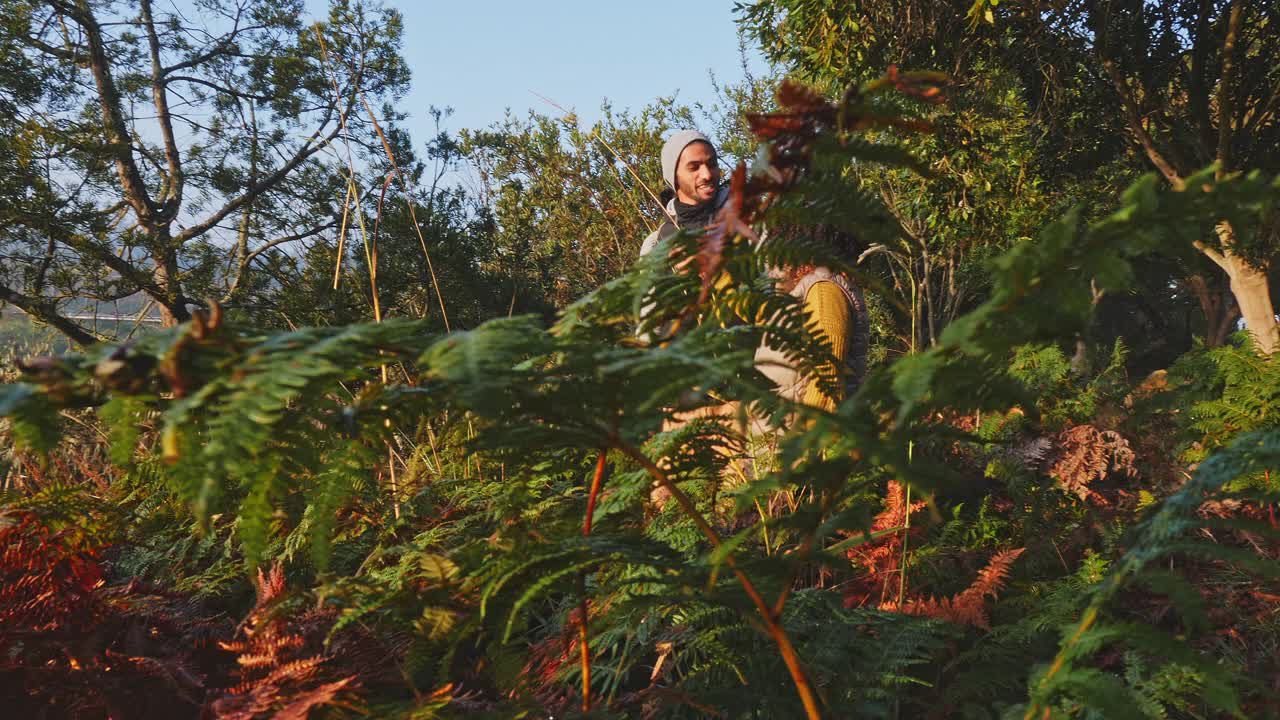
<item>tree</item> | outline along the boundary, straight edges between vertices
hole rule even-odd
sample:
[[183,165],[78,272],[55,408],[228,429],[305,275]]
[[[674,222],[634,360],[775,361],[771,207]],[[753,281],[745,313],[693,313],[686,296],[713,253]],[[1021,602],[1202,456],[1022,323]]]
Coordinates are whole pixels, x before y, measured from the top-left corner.
[[[889,66],[946,72],[953,77],[945,100],[926,114],[933,132],[892,139],[918,159],[912,166],[852,166],[844,176],[880,199],[897,233],[893,242],[858,245],[862,265],[879,276],[900,309],[888,333],[899,351],[932,346],[948,323],[980,300],[988,282],[985,261],[1019,239],[1029,237],[1046,219],[1056,200],[1035,166],[1031,108],[1021,95],[1017,76],[1004,69],[980,42],[955,43],[955,33],[964,28],[963,16],[946,13],[945,3],[913,2],[904,7],[897,3],[782,2],[766,0],[739,7],[741,27],[759,40],[767,56],[787,71],[834,94],[850,84],[872,80]],[[875,143],[888,144],[890,133],[868,135]]]
[[716,143],[725,177],[740,158],[749,160],[756,147],[745,113],[770,111],[776,77],[754,77],[749,70],[743,54],[743,81],[724,85],[711,77],[716,97],[688,106],[677,103],[674,96],[658,99],[637,111],[615,111],[606,99],[601,106],[601,120],[586,128],[574,112],[553,116],[532,112],[524,119],[511,115],[484,129],[463,131],[460,147],[478,179],[473,195],[493,222],[492,246],[484,257],[484,269],[501,280],[513,308],[545,312],[562,307],[623,272],[636,260],[642,240],[666,219],[660,198],[666,186],[661,176],[659,157],[664,140],[675,130],[700,126]]
[[[1042,73],[1079,67],[1102,101],[1097,109],[1121,120],[1134,145],[1174,188],[1183,188],[1190,173],[1213,162],[1220,178],[1235,172],[1259,169],[1275,173],[1280,167],[1280,10],[1273,4],[1242,0],[1158,2],[1077,1],[1043,13],[1018,8],[1013,22],[1027,26],[1041,48],[1035,70]],[[1224,218],[1209,235],[1194,245],[1226,274],[1234,300],[1259,348],[1268,355],[1280,347],[1280,340],[1267,273],[1275,251],[1275,225],[1258,227],[1251,232]],[[1204,305],[1213,301],[1202,280],[1194,285]]]
[[57,0],[46,4],[4,0],[0,63],[8,70],[0,80],[0,103],[4,111],[0,155],[7,162],[0,213],[0,302],[13,304],[82,345],[96,340],[94,334],[69,316],[72,300],[110,301],[143,296],[171,324],[190,318],[189,303],[210,296],[234,305],[254,282],[253,272],[285,249],[337,227],[346,183],[339,169],[378,163],[382,153],[360,103],[382,108],[405,91],[409,74],[398,52],[401,30],[398,13],[352,0],[333,0],[326,22],[305,26],[301,0],[200,0],[188,14],[153,7],[151,0],[128,2]]
[[[1216,161],[1221,175],[1257,169],[1275,173],[1280,167],[1280,98],[1280,47],[1274,5],[1241,0],[1158,2],[1083,0],[1049,5],[958,0],[913,0],[909,3],[759,0],[740,7],[740,22],[776,60],[809,78],[853,77],[888,64],[949,72],[958,84],[957,95],[989,72],[1014,78],[1029,112],[1028,138],[1035,151],[1027,173],[1062,203],[1106,207],[1139,174],[1154,166],[1176,188],[1191,173]],[[1157,308],[1195,298],[1204,314],[1204,336],[1209,343],[1221,342],[1241,313],[1265,352],[1274,350],[1278,340],[1267,275],[1275,243],[1275,225],[1246,228],[1222,221],[1184,254],[1173,269],[1166,262],[1144,263],[1143,272],[1174,272],[1167,282],[1145,283],[1134,292],[1155,293],[1141,304]],[[960,149],[953,146],[939,149],[948,154]]]

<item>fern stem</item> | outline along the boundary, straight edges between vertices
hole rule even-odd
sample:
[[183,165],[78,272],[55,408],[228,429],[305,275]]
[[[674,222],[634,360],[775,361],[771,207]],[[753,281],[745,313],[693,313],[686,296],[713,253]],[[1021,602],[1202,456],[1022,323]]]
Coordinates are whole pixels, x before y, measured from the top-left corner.
[[766,555],[773,555],[770,545],[770,540],[767,526],[768,516],[761,506],[758,499],[754,499],[754,503],[761,521],[761,526]]
[[908,550],[910,523],[911,503],[910,493],[912,487],[908,484],[905,490],[905,514],[903,527],[902,550],[899,571],[899,586],[896,607],[901,608],[903,604],[905,593],[905,587],[908,557]]
[[[582,711],[589,714],[591,706],[591,660],[589,646],[588,623],[588,613],[589,609],[586,592],[585,573],[580,573],[578,578],[579,608],[580,616],[579,631],[580,658],[582,681]],[[603,480],[606,468],[607,450],[600,449],[588,496],[588,500],[583,522],[582,535],[587,538],[591,534],[593,517],[598,496]]]
[[398,521],[401,517],[401,510],[399,501],[400,493],[398,485],[395,466],[396,456],[390,439],[386,441],[388,452],[388,467],[390,483],[390,488],[394,518]]
[[[738,566],[732,554],[727,552],[723,561],[731,570],[756,608],[770,636],[776,644],[795,685],[809,720],[820,720],[822,715],[817,696],[791,640],[775,614],[748,576]],[[688,497],[662,469],[635,447],[614,433],[610,433],[611,444],[646,470],[656,483],[667,490],[683,511],[694,523],[715,549],[721,548],[722,542],[717,533]]]
[[341,219],[337,245],[335,253],[336,258],[332,284],[332,289],[336,291],[339,287],[340,277],[343,264],[343,256],[345,252],[345,239],[347,231],[348,222],[351,203],[351,195],[352,189],[349,184],[346,189],[346,195],[343,201],[343,211]]
[[[1098,606],[1096,602],[1095,605],[1087,610],[1076,630],[1056,656],[1053,663],[1038,684],[1041,688],[1045,687],[1050,679],[1064,667],[1071,650],[1085,633],[1090,629],[1097,619],[1098,615]],[[1024,715],[1024,720],[1032,720],[1037,710],[1041,709],[1039,702],[1033,700]],[[1050,708],[1045,706],[1044,711],[1048,715]]]
[[607,451],[602,448],[599,452],[596,466],[588,495],[588,502],[583,524],[583,537],[589,536],[591,532],[594,512],[599,492],[602,484],[606,466]]
[[586,594],[585,573],[579,573],[578,580],[579,604],[579,639],[582,691],[582,711],[585,715],[591,711],[591,663],[588,632],[588,604]]
[[[902,549],[899,572],[899,585],[897,601],[897,608],[902,609],[905,595],[905,586],[907,569],[911,506],[911,485],[905,483],[905,511],[903,528]],[[914,441],[908,441],[908,463],[912,463],[914,447]]]

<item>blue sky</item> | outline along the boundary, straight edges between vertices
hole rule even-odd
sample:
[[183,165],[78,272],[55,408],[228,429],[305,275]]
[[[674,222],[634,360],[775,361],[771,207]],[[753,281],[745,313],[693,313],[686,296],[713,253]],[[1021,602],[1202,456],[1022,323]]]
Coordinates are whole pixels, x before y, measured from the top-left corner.
[[[414,139],[426,139],[432,131],[426,111],[430,105],[453,107],[455,113],[445,124],[448,130],[483,127],[501,119],[507,107],[520,114],[532,109],[546,113],[559,113],[532,93],[544,95],[590,122],[597,118],[601,101],[607,97],[616,109],[641,107],[657,97],[675,94],[685,104],[712,99],[711,71],[723,83],[742,79],[738,35],[730,0],[650,0],[626,3],[615,0],[555,0],[545,3],[510,0],[386,1],[404,15],[404,54],[412,72],[412,89],[399,108],[410,115],[408,127]],[[327,5],[326,0],[308,0],[308,7],[319,16]],[[749,57],[753,72],[763,70],[764,63],[753,49]]]

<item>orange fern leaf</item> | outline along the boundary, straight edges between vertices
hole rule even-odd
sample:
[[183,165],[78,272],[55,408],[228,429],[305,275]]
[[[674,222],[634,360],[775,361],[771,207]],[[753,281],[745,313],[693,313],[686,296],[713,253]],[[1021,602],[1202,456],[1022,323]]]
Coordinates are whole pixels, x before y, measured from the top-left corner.
[[882,604],[881,609],[894,610],[907,614],[927,616],[959,624],[965,624],[989,630],[990,626],[985,610],[985,600],[989,597],[994,599],[1003,587],[1013,562],[1024,552],[1025,547],[996,553],[971,586],[962,592],[950,598],[911,598],[903,602],[901,607],[892,601]]
[[1132,477],[1137,471],[1134,465],[1135,455],[1127,440],[1117,432],[1110,430],[1102,430],[1092,425],[1084,424],[1066,429],[1056,436],[1058,449],[1048,473],[1056,479],[1064,490],[1086,500],[1105,505],[1106,501],[1088,486],[1092,483],[1104,479],[1111,470]]

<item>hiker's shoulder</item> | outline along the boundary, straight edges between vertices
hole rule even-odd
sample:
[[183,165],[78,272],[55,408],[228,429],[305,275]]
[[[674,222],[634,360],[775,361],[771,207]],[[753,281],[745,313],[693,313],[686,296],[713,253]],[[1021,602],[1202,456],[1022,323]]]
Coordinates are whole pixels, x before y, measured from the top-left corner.
[[661,232],[661,228],[660,228],[651,232],[642,243],[639,254],[642,257],[650,253],[657,244],[660,239]]
[[650,233],[642,243],[639,255],[642,256],[647,255],[660,242],[675,233],[677,228],[673,220],[675,216],[675,212],[674,199],[667,203],[665,216],[658,228]]

